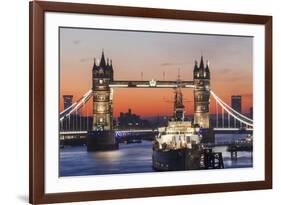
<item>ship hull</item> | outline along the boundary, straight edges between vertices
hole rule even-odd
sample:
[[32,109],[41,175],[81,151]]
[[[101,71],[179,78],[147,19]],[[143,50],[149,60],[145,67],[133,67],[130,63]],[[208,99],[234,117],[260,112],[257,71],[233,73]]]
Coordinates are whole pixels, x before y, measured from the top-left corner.
[[157,150],[153,150],[152,159],[152,166],[154,170],[159,171],[170,171],[191,170],[197,170],[201,168],[201,151],[198,149],[179,149],[177,150],[171,150],[167,151]]

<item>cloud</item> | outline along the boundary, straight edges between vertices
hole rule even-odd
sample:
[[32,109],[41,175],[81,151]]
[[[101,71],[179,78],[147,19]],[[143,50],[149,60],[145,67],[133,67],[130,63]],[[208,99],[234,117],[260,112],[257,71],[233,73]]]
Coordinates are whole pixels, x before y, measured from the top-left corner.
[[172,62],[164,62],[166,63],[161,63],[160,66],[179,66],[187,64],[187,63],[182,62],[178,63]]
[[80,44],[80,40],[73,40],[73,44],[77,45]]
[[92,62],[93,60],[93,59],[89,57],[87,58],[81,58],[80,61],[82,63],[88,62]]
[[240,95],[244,98],[253,98],[253,94],[251,93],[245,93]]
[[232,70],[234,69],[227,68],[223,68],[221,71],[222,74],[228,74],[234,71]]

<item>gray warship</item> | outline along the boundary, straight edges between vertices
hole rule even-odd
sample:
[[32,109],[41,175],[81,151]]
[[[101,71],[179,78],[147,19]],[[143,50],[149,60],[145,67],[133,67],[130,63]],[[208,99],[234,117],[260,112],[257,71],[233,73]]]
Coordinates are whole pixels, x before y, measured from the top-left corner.
[[158,128],[158,134],[155,138],[153,143],[152,166],[155,171],[168,171],[189,170],[193,170],[215,168],[223,168],[223,162],[221,153],[216,153],[212,152],[212,149],[207,149],[201,142],[203,136],[200,127],[196,125],[190,120],[185,119],[185,107],[183,103],[183,96],[180,87],[175,89],[174,104],[174,113],[172,118],[168,122],[167,126]]

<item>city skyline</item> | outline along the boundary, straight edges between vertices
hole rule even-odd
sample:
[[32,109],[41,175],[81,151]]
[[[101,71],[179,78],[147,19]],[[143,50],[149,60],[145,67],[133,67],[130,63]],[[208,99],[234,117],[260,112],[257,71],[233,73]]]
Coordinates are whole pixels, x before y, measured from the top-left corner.
[[[253,85],[252,76],[252,38],[248,37],[183,34],[140,32],[84,29],[60,28],[60,110],[63,109],[62,95],[74,95],[73,101],[77,100],[92,87],[91,75],[94,58],[100,59],[102,50],[104,50],[105,56],[112,59],[115,80],[176,80],[180,68],[181,80],[193,80],[193,74],[194,60],[200,61],[201,54],[204,56],[204,62],[210,61],[211,83],[211,88],[226,102],[230,104],[232,95],[242,95],[242,112],[248,112],[253,105],[252,92]],[[172,115],[173,104],[167,102],[173,100],[173,89],[166,89],[119,88],[114,90],[113,111],[114,117],[118,116],[120,112],[125,112],[130,108],[134,110],[136,114],[143,116]],[[182,89],[183,95],[186,100],[185,105],[187,114],[193,113],[193,89]],[[211,100],[210,113],[214,113],[215,109],[213,100]],[[88,112],[92,111],[92,100],[88,105]],[[144,106],[144,102],[150,103]]]

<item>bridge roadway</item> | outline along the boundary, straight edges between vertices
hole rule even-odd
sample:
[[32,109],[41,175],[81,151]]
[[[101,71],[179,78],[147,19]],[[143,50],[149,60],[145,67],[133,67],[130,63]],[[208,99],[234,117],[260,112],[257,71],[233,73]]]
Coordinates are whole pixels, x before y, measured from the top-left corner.
[[[217,134],[251,134],[253,133],[253,129],[251,128],[244,129],[234,128],[214,128],[214,133]],[[155,129],[146,129],[144,130],[116,130],[115,129],[117,136],[119,132],[121,135],[125,135],[128,133],[136,133],[134,134],[141,133],[155,133],[159,132]],[[61,131],[59,134],[62,136],[75,136],[86,135],[88,131]]]
[[194,86],[194,82],[192,81],[161,81],[151,80],[149,81],[114,81],[109,84],[109,87],[114,88],[174,88],[178,87],[187,88],[193,88]]

